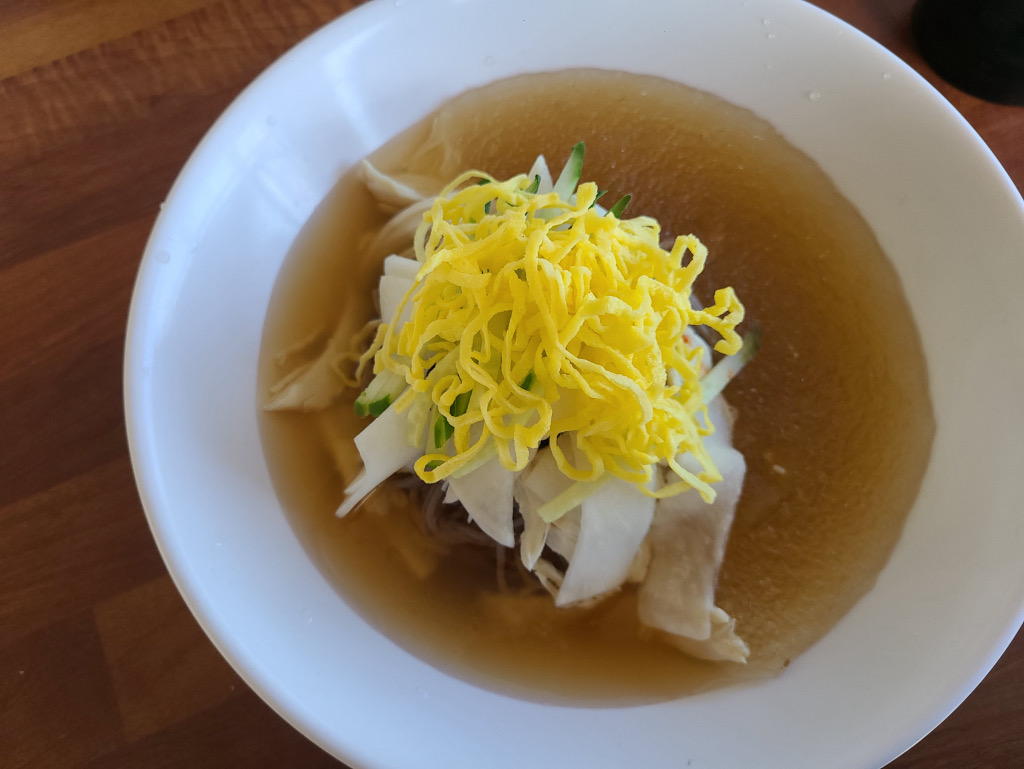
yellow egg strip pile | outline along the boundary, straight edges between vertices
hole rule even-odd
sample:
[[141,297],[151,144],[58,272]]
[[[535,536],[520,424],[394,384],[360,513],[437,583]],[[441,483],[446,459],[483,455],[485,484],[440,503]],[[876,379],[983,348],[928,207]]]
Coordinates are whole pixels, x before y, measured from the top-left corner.
[[[596,184],[579,185],[574,203],[561,200],[555,193],[531,194],[526,175],[500,182],[478,172],[469,172],[454,180],[437,198],[417,233],[415,247],[421,266],[414,285],[396,311],[396,319],[408,302],[414,303],[411,320],[398,329],[387,318],[371,350],[377,373],[384,367],[404,377],[411,387],[393,406],[401,411],[425,391],[455,430],[445,449],[426,454],[416,464],[416,471],[427,483],[441,480],[493,449],[508,470],[522,470],[545,437],[563,474],[579,482],[600,481],[607,472],[642,486],[647,494],[666,497],[694,487],[707,499],[714,499],[710,484],[722,478],[702,446],[701,436],[711,432],[699,387],[701,348],[689,346],[682,336],[688,325],[708,325],[722,337],[714,349],[732,355],[742,346],[734,327],[743,319],[743,308],[731,288],[716,290],[714,306],[698,311],[690,307],[691,286],[706,262],[707,250],[695,236],[679,237],[670,252],[659,247],[660,227],[652,218],[618,219],[595,210]],[[659,488],[651,482],[659,462],[670,467],[678,479]],[[703,469],[694,475],[679,464],[678,458],[689,452]],[[427,377],[448,355],[456,358],[449,374]],[[467,411],[453,417],[452,405],[462,393],[470,393]]]

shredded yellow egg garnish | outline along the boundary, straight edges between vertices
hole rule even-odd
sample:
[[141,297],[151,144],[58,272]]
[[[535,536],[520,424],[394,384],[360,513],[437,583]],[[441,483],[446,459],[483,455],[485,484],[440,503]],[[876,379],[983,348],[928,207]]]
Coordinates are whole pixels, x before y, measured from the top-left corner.
[[[702,349],[683,340],[687,326],[708,325],[722,337],[714,349],[729,356],[740,350],[741,340],[735,329],[745,313],[732,288],[716,290],[712,308],[692,309],[691,286],[704,267],[707,250],[695,236],[678,237],[669,252],[659,247],[660,225],[649,216],[622,220],[595,210],[596,184],[582,183],[570,203],[553,193],[533,193],[526,174],[502,182],[474,170],[455,178],[436,199],[417,232],[414,249],[422,267],[392,320],[386,318],[363,361],[373,356],[375,373],[385,369],[403,377],[410,387],[393,405],[399,411],[410,408],[418,397],[429,396],[431,413],[444,417],[452,429],[440,449],[425,436],[426,453],[414,464],[418,476],[431,483],[472,467],[496,453],[507,470],[522,470],[545,438],[559,467],[585,493],[609,474],[637,484],[649,495],[663,498],[695,487],[709,502],[715,496],[710,484],[722,479],[700,440],[712,430],[700,389]],[[658,464],[668,467],[678,478],[659,487],[654,481]],[[693,474],[679,462],[689,452],[703,469]],[[411,320],[397,329],[396,320],[411,301]]]

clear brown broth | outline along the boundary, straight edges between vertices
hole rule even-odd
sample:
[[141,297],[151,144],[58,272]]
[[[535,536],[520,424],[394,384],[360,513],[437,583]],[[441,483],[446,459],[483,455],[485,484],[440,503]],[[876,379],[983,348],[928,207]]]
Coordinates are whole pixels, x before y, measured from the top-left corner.
[[[645,632],[635,619],[635,594],[627,588],[590,611],[556,609],[545,597],[504,595],[497,589],[493,554],[459,547],[443,555],[417,524],[418,511],[398,488],[386,488],[344,521],[333,517],[347,479],[360,468],[351,438],[362,427],[347,398],[321,414],[265,414],[260,417],[265,453],[278,492],[304,545],[341,594],[388,637],[439,668],[485,686],[529,698],[600,705],[653,701],[778,672],[829,629],[873,584],[898,538],[928,462],[934,424],[921,345],[897,276],[866,222],[815,164],[755,115],[708,94],[656,78],[588,70],[525,76],[467,93],[372,156],[378,166],[448,178],[471,166],[503,178],[524,171],[541,152],[557,170],[575,141],[586,141],[584,177],[609,190],[608,200],[632,192],[630,211],[658,217],[666,234],[697,234],[711,251],[702,286],[733,285],[762,332],[762,351],[726,391],[739,416],[734,440],[747,459],[748,473],[719,581],[717,598],[752,649],[748,665],[694,661]],[[344,177],[304,229],[278,280],[264,332],[259,384],[261,397],[286,370],[274,358],[279,351],[343,319],[355,333],[373,313],[372,294],[379,275],[379,258],[357,253],[354,245],[384,222],[353,177]],[[421,580],[409,563],[436,565],[429,577]],[[431,144],[439,133],[446,137],[445,150]]]

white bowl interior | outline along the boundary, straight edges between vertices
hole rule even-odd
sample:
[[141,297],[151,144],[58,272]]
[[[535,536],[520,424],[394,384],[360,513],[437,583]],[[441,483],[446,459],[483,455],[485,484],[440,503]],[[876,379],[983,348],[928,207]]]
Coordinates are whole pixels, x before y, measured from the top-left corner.
[[[852,28],[800,1],[629,3],[593,0],[584,15],[575,4],[443,1],[369,4],[341,18],[291,51],[243,93],[205,138],[173,187],[145,252],[133,301],[125,368],[126,411],[133,461],[147,515],[172,574],[202,626],[243,677],[289,721],[325,748],[355,766],[591,766],[842,767],[880,766],[916,742],[963,700],[1000,655],[1021,622],[1024,587],[1019,501],[1024,495],[1024,421],[1016,401],[1024,383],[1024,306],[1016,297],[1023,278],[1024,203],[992,155],[961,117],[909,67]],[[592,66],[667,76],[755,110],[822,166],[868,221],[898,269],[924,341],[938,426],[933,459],[905,533],[877,585],[839,625],[776,680],[651,706],[592,709],[538,705],[486,691],[434,670],[377,633],[346,605],[314,567],[283,515],[267,474],[257,429],[255,375],[263,321],[277,272],[299,229],[345,169],[448,98],[471,87],[520,72]]]

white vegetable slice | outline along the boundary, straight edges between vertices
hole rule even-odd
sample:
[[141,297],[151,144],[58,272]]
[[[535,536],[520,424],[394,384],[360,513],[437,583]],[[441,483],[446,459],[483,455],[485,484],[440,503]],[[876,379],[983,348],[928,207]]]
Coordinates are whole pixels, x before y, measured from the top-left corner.
[[578,506],[551,524],[548,531],[547,544],[550,548],[568,561],[572,559],[580,535],[582,509]]
[[421,448],[410,446],[405,439],[407,426],[404,415],[389,407],[355,437],[355,443],[364,464],[364,471],[346,488],[346,497],[336,513],[338,517],[344,517],[384,480],[422,455]]
[[539,185],[537,191],[540,194],[545,194],[553,191],[554,183],[545,159],[541,153],[536,159],[528,174],[528,178],[532,179],[536,176],[540,176]]
[[635,485],[614,477],[607,482],[600,494],[591,495],[582,504],[581,525],[577,543],[556,600],[556,605],[563,606],[604,594],[621,586],[627,577],[636,554],[648,531],[654,514],[654,499],[643,494]]
[[417,274],[421,266],[419,262],[414,259],[392,253],[383,260],[383,275],[400,278],[404,278],[411,282],[414,281]]
[[477,526],[496,542],[506,547],[514,547],[513,514],[513,488],[515,473],[505,468],[496,456],[463,477],[449,477],[449,488],[453,490]]
[[520,538],[520,555],[523,565],[529,570],[533,570],[545,546],[550,525],[541,519],[537,511],[542,502],[526,488],[523,482],[522,473],[517,478],[513,488],[514,499],[518,503],[519,511],[524,523],[524,528]]
[[[381,277],[379,284],[379,298],[381,310],[381,316],[384,322],[390,323],[402,300],[413,285],[413,280],[402,277],[392,276],[386,274]],[[401,315],[397,320],[396,329],[402,326],[412,318],[413,304],[410,300],[404,307]]]
[[525,525],[535,527],[528,542],[524,541],[523,561],[527,568],[533,569],[541,552],[546,545],[567,560],[571,559],[579,533],[580,523],[580,506],[576,507],[551,524],[544,521],[537,511],[547,501],[554,498],[574,485],[573,481],[561,472],[553,455],[547,447],[539,450],[527,468],[521,475],[518,484],[521,488],[519,499]]
[[554,185],[553,190],[561,200],[569,200],[575,193],[580,181],[583,162],[585,151],[583,142],[578,142],[572,149],[564,167]]
[[525,489],[534,495],[537,499],[546,501],[555,497],[573,485],[573,481],[561,472],[551,451],[547,448],[539,449],[534,459],[523,474],[521,482]]
[[444,504],[454,504],[460,502],[457,494],[452,487],[450,483],[446,483],[445,490],[445,495],[443,500]]
[[539,558],[535,565],[534,572],[541,584],[553,597],[557,597],[558,592],[563,580],[563,575],[560,571],[544,558]]

